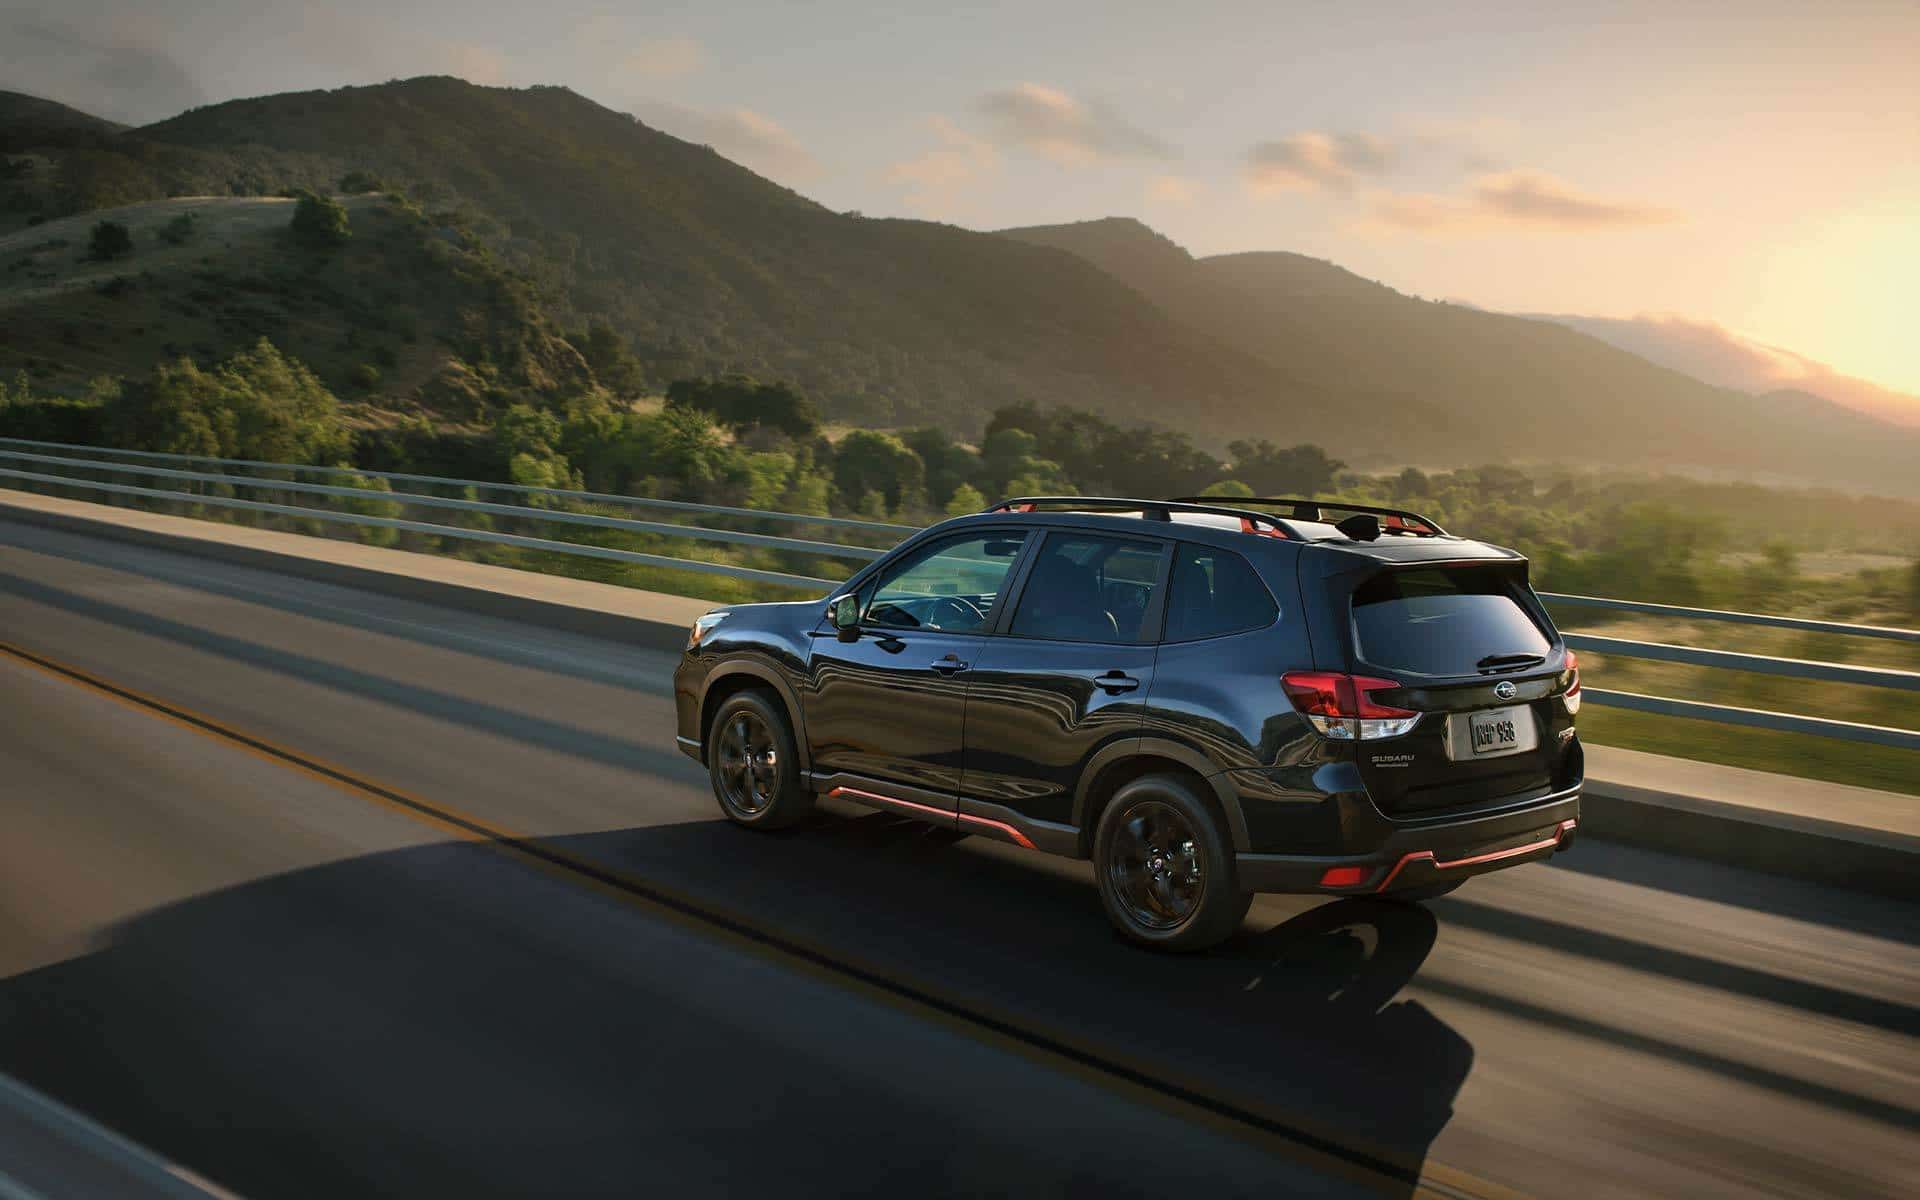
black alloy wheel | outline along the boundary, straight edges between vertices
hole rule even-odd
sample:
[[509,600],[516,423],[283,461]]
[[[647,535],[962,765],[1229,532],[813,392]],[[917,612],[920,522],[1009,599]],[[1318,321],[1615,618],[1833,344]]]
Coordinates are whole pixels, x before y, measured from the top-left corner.
[[792,729],[776,696],[752,689],[729,697],[716,713],[708,735],[710,780],[723,812],[735,823],[761,829],[783,828],[805,817],[812,807],[813,798],[800,781]]

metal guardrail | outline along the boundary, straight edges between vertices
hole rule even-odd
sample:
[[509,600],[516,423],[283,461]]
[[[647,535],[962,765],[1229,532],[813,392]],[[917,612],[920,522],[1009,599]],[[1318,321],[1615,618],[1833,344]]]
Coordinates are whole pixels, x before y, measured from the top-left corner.
[[117,456],[144,461],[166,461],[277,470],[295,474],[384,479],[391,483],[415,483],[452,488],[488,490],[580,502],[612,504],[779,522],[803,523],[831,528],[854,529],[893,536],[897,540],[918,530],[912,526],[820,515],[789,513],[613,494],[529,486],[498,482],[368,470],[130,450],[0,437],[0,445]]
[[1598,597],[1542,592],[1539,596],[1551,605],[1599,608],[1672,618],[1755,625],[1809,632],[1884,639],[1920,643],[1920,630],[1855,624],[1730,611],[1716,610]]
[[[872,560],[887,552],[883,549],[570,510],[558,504],[645,507],[716,517],[814,525],[901,538],[917,529],[895,524],[412,474],[113,449],[0,437],[0,460],[87,473],[113,473],[235,490],[244,489],[427,508],[844,559]],[[342,525],[380,528],[701,573],[787,587],[828,591],[839,581],[820,577],[545,538],[213,494],[114,483],[64,474],[0,467],[0,478],[118,495],[273,514]],[[1574,650],[1803,679],[1920,692],[1920,672],[1776,657],[1570,632],[1563,638]],[[1920,751],[1920,731],[1587,687],[1583,694],[1591,704]],[[1549,605],[1597,608],[1665,617],[1920,643],[1920,631],[1556,593],[1540,593]],[[319,484],[233,473],[235,468],[453,489],[490,490],[549,502],[518,505],[452,498],[416,491]],[[180,469],[140,465],[156,462],[183,463]]]

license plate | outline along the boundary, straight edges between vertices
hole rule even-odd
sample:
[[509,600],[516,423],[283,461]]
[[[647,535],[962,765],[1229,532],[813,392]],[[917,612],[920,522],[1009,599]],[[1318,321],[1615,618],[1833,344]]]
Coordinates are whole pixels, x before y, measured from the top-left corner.
[[1473,756],[1489,756],[1515,752],[1530,748],[1534,743],[1531,711],[1524,707],[1513,707],[1468,713],[1468,729],[1471,752]]

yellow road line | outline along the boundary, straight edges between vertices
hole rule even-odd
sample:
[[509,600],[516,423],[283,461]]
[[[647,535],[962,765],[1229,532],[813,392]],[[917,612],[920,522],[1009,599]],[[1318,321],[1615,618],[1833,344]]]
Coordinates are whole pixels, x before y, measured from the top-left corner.
[[1345,1144],[1207,1094],[1058,1036],[1023,1027],[1014,1020],[884,974],[874,966],[854,962],[843,950],[814,945],[794,936],[759,927],[746,918],[650,881],[583,859],[496,824],[382,783],[314,756],[1,640],[0,654],[132,708],[404,814],[463,841],[494,846],[573,884],[586,884],[603,895],[710,933],[719,932],[735,945],[762,954],[771,953],[792,966],[924,1018],[931,1015],[947,1026],[1108,1087],[1118,1082],[1137,1097],[1241,1136],[1251,1132],[1282,1144],[1295,1162],[1369,1186],[1414,1187],[1413,1196],[1442,1200],[1522,1200],[1522,1194],[1433,1161],[1412,1167],[1371,1149]]

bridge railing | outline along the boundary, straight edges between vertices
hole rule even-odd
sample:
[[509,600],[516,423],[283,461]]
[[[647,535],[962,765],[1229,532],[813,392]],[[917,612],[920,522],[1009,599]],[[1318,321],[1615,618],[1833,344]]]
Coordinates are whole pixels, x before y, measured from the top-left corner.
[[[370,502],[475,518],[500,518],[770,552],[802,562],[865,562],[879,557],[916,527],[889,523],[403,473],[113,449],[0,437],[0,484],[77,489],[109,496],[270,514],[328,524],[380,529],[721,576],[756,584],[820,591],[831,589],[852,570],[816,575],[468,526],[284,502],[291,499],[344,500],[369,508]],[[1920,692],[1920,672],[1782,657],[1568,632],[1566,644],[1579,651],[1815,681]],[[1920,751],[1920,731],[1736,706],[1588,687],[1582,690],[1588,703],[1671,716]],[[1920,630],[1854,624],[1557,593],[1541,593],[1549,605],[1920,644]],[[862,545],[724,527],[719,522],[806,526],[886,544]],[[444,495],[433,490],[522,498],[520,504]],[[648,509],[662,520],[611,515]],[[142,484],[95,478],[101,475],[140,479]]]

